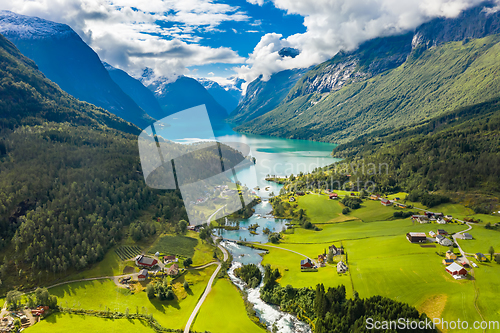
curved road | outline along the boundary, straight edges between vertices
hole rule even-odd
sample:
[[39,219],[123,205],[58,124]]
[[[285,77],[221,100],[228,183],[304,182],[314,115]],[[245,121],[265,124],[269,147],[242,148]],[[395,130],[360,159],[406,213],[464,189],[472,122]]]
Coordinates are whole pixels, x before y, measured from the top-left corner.
[[259,246],[269,247],[274,248],[291,252],[310,259],[309,257],[301,253],[288,249],[280,247],[258,243]]
[[[211,291],[213,282],[215,278],[219,272],[221,268],[221,263],[219,262],[215,264],[219,265],[218,266],[212,275],[203,294],[198,302],[189,319],[184,329],[184,333],[189,333],[193,322],[198,312],[206,298],[210,292]],[[224,260],[225,262],[228,258],[228,254],[225,248],[218,244],[219,250],[220,248],[224,255]],[[213,215],[216,213],[212,214]],[[210,216],[209,219],[211,218]]]

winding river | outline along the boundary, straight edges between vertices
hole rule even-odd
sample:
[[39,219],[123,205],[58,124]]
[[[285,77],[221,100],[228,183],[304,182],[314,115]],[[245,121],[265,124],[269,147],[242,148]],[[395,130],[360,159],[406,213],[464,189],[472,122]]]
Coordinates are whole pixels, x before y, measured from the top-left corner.
[[[240,182],[249,188],[254,189],[256,194],[261,197],[262,202],[254,207],[255,211],[250,218],[240,220],[240,230],[222,231],[221,236],[227,240],[243,240],[263,243],[267,242],[267,236],[261,232],[265,228],[279,232],[285,227],[287,220],[277,219],[270,214],[272,207],[268,200],[272,193],[278,194],[282,186],[265,180],[267,175],[275,175],[281,177],[302,172],[312,172],[315,168],[328,165],[336,161],[330,154],[335,145],[325,143],[258,136],[235,133],[228,128],[224,131],[215,133],[218,140],[222,142],[242,142],[250,147],[250,155],[256,158],[256,164],[236,172],[236,180]],[[233,256],[233,262],[228,274],[232,282],[239,288],[246,291],[248,300],[252,303],[259,319],[271,330],[274,325],[279,333],[310,333],[311,329],[308,324],[300,321],[293,315],[280,311],[278,307],[270,305],[262,301],[260,297],[260,286],[253,289],[247,288],[246,284],[234,275],[234,270],[242,265],[253,263],[258,265],[263,272],[261,251],[247,247],[225,240],[222,244]],[[258,235],[249,233],[248,226],[254,224],[259,224]]]

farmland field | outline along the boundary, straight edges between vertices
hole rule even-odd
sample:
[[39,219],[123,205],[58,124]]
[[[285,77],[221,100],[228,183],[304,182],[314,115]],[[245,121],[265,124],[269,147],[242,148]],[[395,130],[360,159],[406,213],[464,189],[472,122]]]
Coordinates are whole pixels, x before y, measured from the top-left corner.
[[308,195],[297,198],[298,207],[304,209],[307,215],[313,223],[326,223],[337,217],[341,215],[342,208],[340,204],[337,200],[330,200],[328,196],[324,195],[319,196],[317,195]]
[[96,332],[105,333],[117,333],[126,332],[147,333],[153,333],[155,331],[144,323],[138,320],[118,319],[107,319],[90,316],[78,315],[72,314],[59,313],[51,315],[44,320],[25,330],[30,333],[45,332],[60,333],[64,333],[72,331],[76,331],[80,333],[92,333]]
[[[215,269],[215,265],[202,270],[190,271],[174,281],[174,285],[178,299],[171,301],[167,301],[161,302],[156,299],[151,300],[147,297],[145,292],[140,292],[133,294],[129,291],[125,289],[117,288],[113,282],[109,280],[103,280],[84,282],[78,282],[49,289],[50,293],[57,296],[59,305],[66,307],[83,309],[104,310],[106,307],[113,311],[125,312],[128,307],[130,312],[140,311],[140,313],[145,313],[152,314],[163,327],[179,329],[183,328],[187,321],[199,298],[203,292],[210,277]],[[183,292],[182,285],[187,280],[191,287],[188,293]]]
[[178,235],[162,235],[154,245],[150,248],[149,253],[154,253],[158,251],[162,254],[171,255],[176,255],[186,257],[191,257],[194,255],[195,249],[199,241],[195,238]]
[[121,246],[115,249],[115,252],[119,257],[122,261],[133,258],[142,253],[141,249],[137,246],[133,246],[125,245],[126,246]]
[[[222,279],[217,281],[200,310],[197,316],[192,329],[201,332],[205,331],[216,332],[247,333],[265,333],[267,331],[251,321],[246,312],[244,303],[236,287],[228,279]],[[227,317],[230,313],[230,318]]]

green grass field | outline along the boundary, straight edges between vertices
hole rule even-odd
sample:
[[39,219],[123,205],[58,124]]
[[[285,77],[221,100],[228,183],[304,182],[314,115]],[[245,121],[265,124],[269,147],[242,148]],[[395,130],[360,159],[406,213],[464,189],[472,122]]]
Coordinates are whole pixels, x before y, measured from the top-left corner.
[[212,290],[203,304],[194,322],[192,329],[200,332],[204,331],[217,332],[246,333],[264,333],[267,331],[260,327],[249,318],[246,313],[244,302],[236,287],[229,280],[223,279],[217,281]]
[[175,281],[176,289],[183,290],[182,285],[186,280],[191,286],[191,290],[188,294],[180,295],[184,298],[171,301],[160,302],[156,299],[150,300],[147,297],[145,292],[139,292],[133,295],[126,289],[117,288],[113,282],[109,280],[102,280],[86,282],[79,282],[61,286],[50,289],[50,293],[58,297],[60,306],[66,307],[86,309],[103,310],[107,307],[112,311],[124,312],[128,308],[130,312],[134,313],[138,310],[142,313],[152,314],[163,327],[179,329],[183,328],[187,321],[199,298],[203,292],[209,279],[216,266],[210,266],[202,270],[190,271]]
[[317,223],[317,224],[330,222],[333,219],[338,218],[341,214],[342,208],[338,200],[330,200],[328,196],[324,195],[318,195],[310,194],[298,198],[298,207],[304,209],[306,214],[310,219],[312,223]]
[[500,231],[488,229],[484,228],[484,224],[473,224],[473,229],[467,232],[473,236],[473,240],[458,240],[458,241],[462,248],[466,253],[475,253],[480,252],[484,254],[489,258],[488,249],[489,251],[490,245],[494,247],[496,253],[500,253]]
[[81,333],[93,333],[97,332],[102,333],[117,333],[126,332],[147,333],[153,333],[155,331],[144,323],[138,320],[116,319],[116,320],[100,318],[91,316],[58,313],[51,315],[44,320],[27,329],[27,332],[32,333],[42,332],[63,333],[74,331]]
[[[448,274],[441,262],[443,258],[437,253],[443,253],[449,249],[436,243],[436,247],[423,248],[416,244],[410,244],[405,237],[406,232],[427,232],[441,228],[447,230],[450,234],[467,229],[466,225],[456,223],[444,225],[434,223],[424,224],[415,223],[409,219],[386,220],[392,217],[395,208],[382,206],[379,201],[367,201],[363,202],[363,207],[349,213],[359,219],[340,223],[320,224],[321,232],[296,228],[294,234],[287,234],[282,242],[276,246],[284,249],[270,248],[270,253],[264,257],[263,264],[269,264],[280,269],[282,276],[279,282],[283,285],[291,284],[295,287],[313,287],[318,283],[323,283],[327,286],[345,285],[348,292],[348,296],[352,296],[352,285],[361,297],[381,295],[413,305],[433,318],[443,317],[447,320],[465,319],[471,323],[481,318],[474,305],[477,288],[478,294],[477,303],[482,316],[487,320],[500,320],[500,300],[496,299],[500,288],[497,283],[500,266],[495,263],[481,264],[475,271],[476,280],[456,281]],[[299,263],[303,256],[283,250],[292,250],[314,259],[333,243],[338,247],[341,241],[347,253],[350,275],[338,275],[334,266],[320,267],[317,272],[301,272]],[[500,252],[500,238],[496,231],[485,229],[483,223],[476,225],[470,232],[476,239],[471,241],[459,241],[466,252],[474,252],[480,250],[485,253],[491,244]],[[461,205],[445,204],[432,211],[442,211],[455,217],[470,216],[468,210]],[[302,198],[311,206],[308,200],[321,202],[321,197],[309,195]],[[488,216],[482,221],[490,221],[495,216]],[[402,194],[397,195],[404,198]]]
[[183,256],[184,257],[191,257],[194,255],[195,249],[199,241],[195,238],[179,235],[162,235],[148,251],[150,253],[160,252],[162,254]]

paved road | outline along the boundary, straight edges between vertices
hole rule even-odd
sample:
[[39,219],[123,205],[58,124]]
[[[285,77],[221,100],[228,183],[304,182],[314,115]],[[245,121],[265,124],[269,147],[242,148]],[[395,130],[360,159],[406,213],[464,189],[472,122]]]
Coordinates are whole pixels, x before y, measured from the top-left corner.
[[[288,249],[276,246],[261,244],[262,243],[258,243],[259,246],[269,247],[274,248],[291,252],[310,259],[309,257],[301,253]],[[257,246],[257,243],[256,244]]]
[[466,223],[468,226],[468,228],[467,229],[456,233],[452,235],[452,237],[457,245],[460,252],[466,262],[470,265],[470,263],[466,256],[467,253],[464,252],[457,240],[457,236],[462,234],[472,229],[472,225],[470,223],[459,220],[456,221],[458,221]]
[[[193,322],[198,312],[206,298],[210,292],[211,291],[213,282],[215,278],[219,272],[221,268],[221,263],[217,262],[218,267],[216,269],[212,275],[202,296],[198,302],[189,319],[185,327],[184,332],[185,333],[189,333]],[[226,250],[223,246],[219,245],[217,246],[220,248],[224,255],[224,260],[225,262],[228,258],[228,254]],[[208,220],[211,218],[210,216]],[[216,213],[212,214],[213,215]]]

